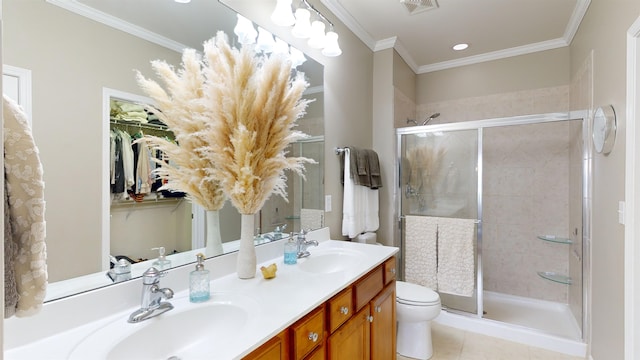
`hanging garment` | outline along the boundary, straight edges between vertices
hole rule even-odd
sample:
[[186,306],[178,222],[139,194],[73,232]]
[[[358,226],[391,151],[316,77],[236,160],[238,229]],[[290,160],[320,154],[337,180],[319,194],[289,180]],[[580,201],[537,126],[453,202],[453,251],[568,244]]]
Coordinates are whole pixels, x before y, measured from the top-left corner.
[[38,149],[34,141],[26,116],[20,107],[10,98],[3,95],[4,134],[5,185],[7,190],[8,204],[13,242],[16,247],[16,255],[7,261],[13,261],[16,281],[16,286],[19,297],[16,306],[16,316],[21,317],[36,314],[41,309],[46,293],[47,277],[45,230],[45,209],[43,171],[38,153]]

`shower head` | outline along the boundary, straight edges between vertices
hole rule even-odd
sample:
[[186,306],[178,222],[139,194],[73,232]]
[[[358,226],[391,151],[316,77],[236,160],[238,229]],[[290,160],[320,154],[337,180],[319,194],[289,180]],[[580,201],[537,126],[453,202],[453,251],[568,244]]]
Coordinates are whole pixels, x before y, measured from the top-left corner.
[[440,117],[440,113],[435,113],[433,114],[423,121],[422,125],[426,125],[427,123],[433,119],[438,117],[439,115]]

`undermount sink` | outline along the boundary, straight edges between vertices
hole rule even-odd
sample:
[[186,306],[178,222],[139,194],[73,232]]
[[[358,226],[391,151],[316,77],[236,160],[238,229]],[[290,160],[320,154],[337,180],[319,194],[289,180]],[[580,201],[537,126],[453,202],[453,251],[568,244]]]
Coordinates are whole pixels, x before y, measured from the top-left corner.
[[310,249],[311,253],[309,257],[299,260],[299,268],[300,270],[312,273],[326,274],[348,270],[357,266],[364,258],[364,254],[358,251],[344,248],[329,248],[327,249],[320,249],[316,250]]
[[185,297],[171,301],[174,305],[175,309],[137,324],[127,323],[126,317],[114,321],[92,333],[76,346],[71,353],[69,359],[186,359],[201,358],[203,354],[215,354],[217,349],[233,340],[246,328],[258,310],[258,302],[248,297],[224,293],[212,293],[212,299],[204,303],[193,304]]

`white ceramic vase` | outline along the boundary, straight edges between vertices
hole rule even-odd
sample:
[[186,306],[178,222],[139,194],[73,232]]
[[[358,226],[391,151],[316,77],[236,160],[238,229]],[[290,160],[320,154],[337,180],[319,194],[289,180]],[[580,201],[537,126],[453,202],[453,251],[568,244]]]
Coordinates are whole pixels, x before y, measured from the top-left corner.
[[240,245],[237,260],[237,274],[240,279],[249,279],[255,277],[257,262],[254,241],[254,224],[255,218],[253,214],[245,215],[247,214],[241,214],[241,232]]
[[223,249],[220,232],[219,210],[214,210],[212,211],[206,211],[206,253],[206,257],[210,257],[219,255],[223,254]]

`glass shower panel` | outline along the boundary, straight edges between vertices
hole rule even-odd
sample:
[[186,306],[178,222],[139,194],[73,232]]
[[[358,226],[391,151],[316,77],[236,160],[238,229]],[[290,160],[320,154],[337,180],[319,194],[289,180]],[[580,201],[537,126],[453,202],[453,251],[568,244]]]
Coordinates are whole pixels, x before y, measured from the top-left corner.
[[[438,131],[404,134],[401,138],[401,148],[400,185],[402,193],[400,204],[402,216],[411,215],[472,219],[478,219],[478,129],[470,130]],[[456,296],[440,293],[443,306],[449,309],[473,313],[477,313],[477,285],[473,297]],[[477,251],[474,251],[476,268],[478,263]]]

